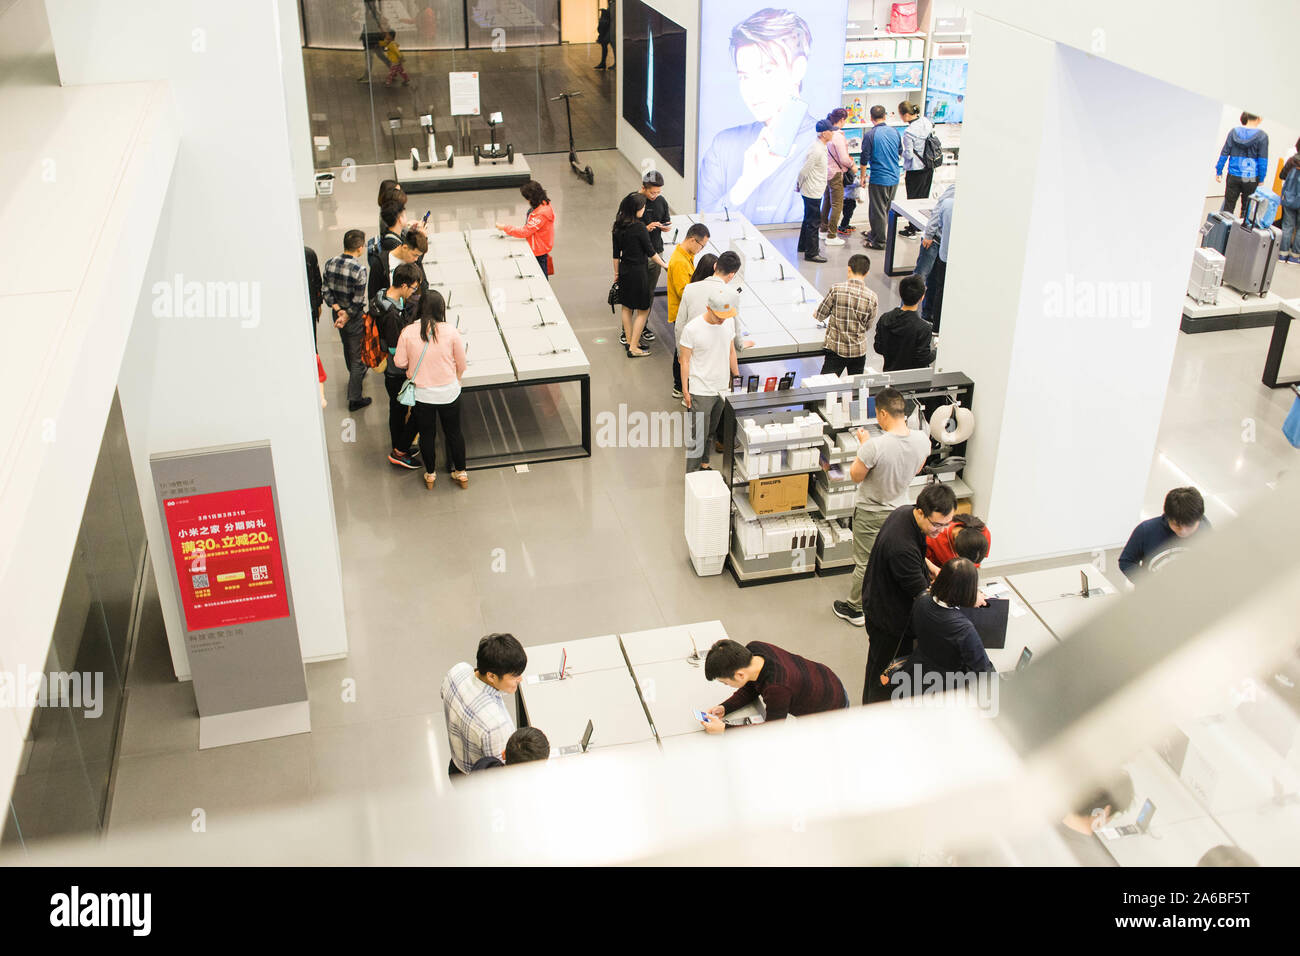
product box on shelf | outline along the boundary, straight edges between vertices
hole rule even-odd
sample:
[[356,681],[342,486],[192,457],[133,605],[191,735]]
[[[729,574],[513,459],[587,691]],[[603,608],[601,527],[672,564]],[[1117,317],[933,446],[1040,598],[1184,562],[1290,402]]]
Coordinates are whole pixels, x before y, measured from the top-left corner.
[[781,477],[752,479],[749,484],[749,503],[754,512],[760,515],[780,513],[807,506],[808,479],[805,473]]

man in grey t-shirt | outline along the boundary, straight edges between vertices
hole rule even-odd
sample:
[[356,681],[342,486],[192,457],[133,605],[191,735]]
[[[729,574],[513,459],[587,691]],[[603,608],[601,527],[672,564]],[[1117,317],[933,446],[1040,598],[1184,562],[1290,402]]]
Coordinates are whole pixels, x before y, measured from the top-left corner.
[[864,626],[862,587],[868,560],[878,532],[891,512],[908,503],[907,491],[913,477],[920,472],[930,452],[930,439],[924,432],[910,430],[905,417],[905,399],[898,390],[887,386],[875,395],[877,423],[883,432],[880,436],[868,439],[866,430],[859,430],[860,447],[850,473],[857,485],[853,521],[854,555],[855,564],[847,599],[833,602],[833,613],[855,626]]

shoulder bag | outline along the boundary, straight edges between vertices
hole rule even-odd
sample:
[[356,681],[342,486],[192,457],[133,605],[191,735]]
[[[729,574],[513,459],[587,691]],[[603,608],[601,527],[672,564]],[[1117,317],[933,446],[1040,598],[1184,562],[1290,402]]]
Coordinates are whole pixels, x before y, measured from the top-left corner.
[[414,370],[400,389],[396,400],[401,404],[407,406],[414,406],[416,402],[414,379],[417,374],[428,346],[428,342],[425,342]]

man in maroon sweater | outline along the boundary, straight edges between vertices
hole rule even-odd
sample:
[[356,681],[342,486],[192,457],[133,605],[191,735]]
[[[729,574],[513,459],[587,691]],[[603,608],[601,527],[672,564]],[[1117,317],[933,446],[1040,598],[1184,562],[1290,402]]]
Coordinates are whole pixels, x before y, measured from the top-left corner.
[[705,659],[705,675],[707,680],[717,680],[737,691],[728,700],[708,711],[710,719],[703,725],[708,733],[721,733],[726,727],[721,718],[751,703],[761,694],[766,710],[766,721],[782,720],[788,715],[800,716],[849,707],[848,697],[842,683],[828,666],[808,660],[768,643],[752,642],[746,645],[730,640],[720,640],[711,647]]

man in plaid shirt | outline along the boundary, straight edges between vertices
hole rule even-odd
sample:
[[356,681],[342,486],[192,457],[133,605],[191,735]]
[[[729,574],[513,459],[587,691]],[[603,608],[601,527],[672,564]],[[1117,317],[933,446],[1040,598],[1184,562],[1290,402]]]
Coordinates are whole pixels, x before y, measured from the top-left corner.
[[863,374],[867,349],[867,333],[878,312],[878,301],[874,292],[867,287],[865,280],[870,268],[868,256],[857,254],[849,258],[847,280],[834,285],[815,311],[816,319],[827,322],[824,346],[825,356],[821,373],[839,374],[846,369],[851,376]]
[[475,666],[463,662],[453,665],[441,684],[441,693],[451,755],[448,771],[450,776],[471,772],[475,763],[485,757],[501,757],[516,727],[503,698],[516,692],[527,664],[527,654],[518,640],[509,633],[493,633],[479,640]]
[[352,229],[344,234],[344,253],[329,259],[325,265],[323,280],[323,300],[331,308],[335,326],[339,331],[349,375],[347,390],[349,410],[354,412],[370,404],[371,399],[362,395],[362,387],[367,368],[361,358],[361,345],[364,332],[364,316],[367,300],[368,266],[365,256],[365,238],[362,230]]

